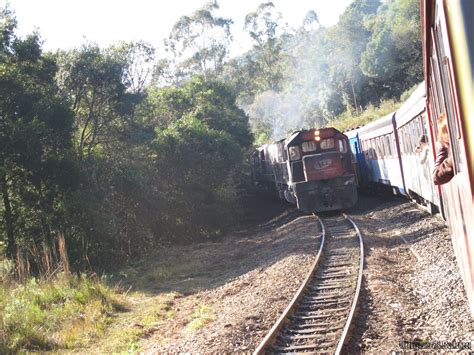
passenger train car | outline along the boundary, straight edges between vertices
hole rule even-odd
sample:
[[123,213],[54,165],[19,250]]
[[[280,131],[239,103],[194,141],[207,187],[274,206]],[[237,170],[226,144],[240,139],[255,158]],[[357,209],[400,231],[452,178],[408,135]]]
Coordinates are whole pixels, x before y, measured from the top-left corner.
[[258,148],[251,158],[252,172],[254,180],[271,190],[276,191],[279,197],[297,205],[300,210],[307,212],[318,212],[342,209],[352,207],[357,202],[357,186],[350,153],[348,140],[346,136],[334,128],[315,129],[296,131],[288,138]]
[[[361,186],[384,186],[427,206],[433,212],[438,209],[446,220],[449,227],[455,252],[473,316],[474,312],[474,136],[474,20],[474,1],[450,0],[439,1],[431,0],[422,0],[423,38],[423,57],[425,72],[425,80],[397,111],[359,128],[346,132],[350,140],[351,149],[358,164],[358,179]],[[436,158],[437,119],[442,113],[447,114],[450,143],[450,154],[453,160],[454,176],[450,182],[436,187],[431,176]]]
[[427,207],[434,214],[440,204],[439,194],[432,181],[431,174],[434,167],[434,141],[432,137],[431,128],[426,109],[425,84],[421,83],[407,101],[397,110],[362,127],[346,132],[351,142],[351,147],[358,164],[359,180],[361,186],[382,187],[396,194],[401,194]]
[[471,312],[474,316],[474,165],[474,20],[474,1],[456,0],[422,0],[423,59],[425,72],[426,106],[432,129],[433,140],[436,136],[436,119],[443,111],[447,115],[450,140],[450,152],[452,156],[455,175],[451,181],[441,186],[440,198],[442,203],[442,208],[451,232],[454,250],[458,261],[471,308]]
[[[378,187],[403,195],[424,205],[432,212],[439,211],[445,219],[449,227],[456,256],[473,316],[474,310],[474,45],[474,1],[452,0],[421,0],[423,41],[424,81],[398,110],[364,126],[346,132],[347,138],[334,129],[298,131],[289,138],[260,148],[254,157],[254,174],[278,192],[281,197],[296,204],[304,211],[321,211],[349,207],[357,201],[353,174],[356,170],[358,186],[371,188]],[[442,113],[447,115],[450,144],[450,154],[453,161],[454,176],[449,182],[439,186],[433,184],[432,173],[436,157],[437,119]],[[355,168],[351,169],[347,151],[352,152],[352,164]],[[331,144],[326,141],[327,137],[332,137]]]

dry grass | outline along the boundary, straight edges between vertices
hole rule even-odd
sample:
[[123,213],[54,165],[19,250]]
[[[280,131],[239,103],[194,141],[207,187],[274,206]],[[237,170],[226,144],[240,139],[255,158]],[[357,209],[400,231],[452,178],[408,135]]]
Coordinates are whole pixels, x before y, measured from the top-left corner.
[[117,309],[121,308],[123,300],[121,295],[97,280],[84,276],[76,277],[60,275],[53,280],[39,282],[33,278],[28,279],[25,283],[17,284],[10,281],[0,283],[0,335],[1,339],[0,352],[15,352],[25,350],[40,350],[69,349],[86,345],[96,338],[102,335],[110,320],[110,315]]

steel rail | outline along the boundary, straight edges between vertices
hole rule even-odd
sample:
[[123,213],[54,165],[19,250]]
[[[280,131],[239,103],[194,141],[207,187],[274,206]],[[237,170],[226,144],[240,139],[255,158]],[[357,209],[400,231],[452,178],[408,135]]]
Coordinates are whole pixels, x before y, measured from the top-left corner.
[[[332,348],[335,354],[339,355],[348,337],[358,304],[362,280],[364,260],[364,248],[362,236],[358,227],[349,216],[343,214],[344,218],[355,231],[358,238],[359,255],[358,272],[353,276],[357,281],[354,289],[346,295],[354,294],[347,300],[334,300],[332,296],[323,294],[305,302],[300,304],[304,297],[314,291],[307,291],[316,287],[321,290],[330,288],[332,289],[351,288],[355,286],[342,285],[336,279],[345,275],[345,265],[349,266],[352,262],[339,260],[340,265],[332,268],[332,272],[327,273],[326,265],[331,264],[325,256],[325,244],[329,244],[327,248],[337,247],[342,242],[331,242],[333,238],[326,243],[327,228],[321,219],[316,214],[321,227],[321,240],[318,253],[305,279],[290,303],[286,308],[270,331],[252,354],[262,354],[268,351],[291,351],[289,352],[308,350],[314,348],[309,344],[305,345],[301,344],[287,345],[283,347],[277,346],[273,348],[282,332],[296,332],[293,339],[318,339],[323,340],[323,348]],[[315,328],[311,330],[315,325],[298,325],[299,330],[288,328],[289,324],[300,318],[326,318],[320,311],[302,310],[313,304],[319,304],[325,308],[331,301],[335,305],[341,305],[341,302],[348,305],[337,309],[337,312],[344,312],[348,316],[341,320],[340,327],[336,325],[334,330],[341,329],[341,334],[331,347],[329,342],[324,342],[325,336],[319,333],[322,329],[332,329],[330,324],[326,324],[327,328],[322,324],[323,328]],[[347,233],[339,229],[328,225],[330,235],[337,238]],[[323,283],[310,284],[315,282],[315,277]],[[345,255],[333,252],[333,255]],[[326,272],[326,276],[324,276],[319,272]],[[317,346],[312,351],[319,351]],[[302,331],[301,327],[308,328]],[[328,249],[329,259],[331,254]],[[327,283],[330,279],[335,280]],[[297,316],[300,312],[302,315]]]
[[342,334],[335,352],[336,355],[339,355],[349,334],[350,327],[352,323],[353,317],[354,317],[359,299],[360,290],[362,285],[363,268],[364,260],[364,246],[362,236],[359,229],[352,219],[348,215],[344,214],[343,215],[353,226],[356,231],[358,238],[359,238],[360,252],[359,272],[356,289],[351,308],[350,312],[343,330]]
[[326,230],[324,225],[317,215],[312,214],[317,217],[321,227],[321,240],[318,252],[315,260],[311,267],[309,272],[295,295],[288,306],[283,312],[277,321],[263,340],[253,353],[253,355],[263,354],[265,349],[266,348],[273,343],[273,341],[278,335],[282,328],[287,322],[289,316],[293,313],[295,306],[304,294],[304,292],[311,280],[318,265],[322,255],[325,242]]

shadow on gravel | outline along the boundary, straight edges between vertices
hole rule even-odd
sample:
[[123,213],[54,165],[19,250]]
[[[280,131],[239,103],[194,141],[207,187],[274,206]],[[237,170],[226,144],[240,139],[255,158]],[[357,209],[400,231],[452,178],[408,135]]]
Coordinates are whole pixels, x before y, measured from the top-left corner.
[[[356,221],[363,222],[364,227],[362,233],[367,235],[370,239],[371,248],[366,251],[367,255],[371,255],[371,249],[380,248],[395,247],[401,245],[409,245],[427,238],[443,231],[443,226],[437,225],[413,231],[406,231],[406,225],[418,222],[429,215],[428,213],[419,209],[414,205],[410,209],[410,203],[404,196],[382,196],[376,195],[360,194],[360,198],[358,203],[352,210],[347,213],[354,217]],[[383,228],[379,227],[383,219]]]
[[[120,283],[135,290],[153,294],[172,292],[188,295],[201,291],[214,289],[254,270],[261,272],[271,265],[291,255],[314,255],[318,244],[319,234],[318,224],[313,216],[305,215],[290,205],[269,199],[266,205],[270,204],[273,214],[266,212],[267,220],[246,229],[231,233],[218,240],[171,247],[137,263],[133,264],[121,273]],[[314,232],[300,232],[308,229],[308,223],[314,223]],[[298,234],[296,238],[292,233],[298,230]],[[272,206],[273,202],[281,205]]]
[[[178,292],[184,295],[189,295],[200,291],[214,289],[254,270],[261,272],[271,265],[291,255],[314,255],[318,244],[319,225],[313,216],[303,214],[293,207],[271,199],[260,201],[254,208],[255,212],[261,208],[268,208],[260,219],[255,216],[254,221],[260,221],[252,226],[236,232],[231,233],[219,240],[172,247],[158,252],[153,256],[131,266],[122,272],[121,283],[132,286],[136,290],[144,291],[151,294],[158,294],[164,292]],[[428,237],[432,233],[436,233],[439,227],[433,226],[429,233],[424,235],[419,232],[407,234],[400,227],[414,216],[406,211],[407,200],[396,196],[369,196],[361,194],[358,204],[352,209],[346,211],[356,222],[363,221],[364,227],[362,233],[369,230],[370,248],[366,247],[365,254],[370,256],[372,248],[382,248],[393,247],[404,243],[401,236],[411,243]],[[399,230],[399,234],[387,237],[388,229],[380,230],[385,236],[377,236],[381,215],[388,209],[396,209],[397,213],[384,216],[387,228],[394,230]],[[301,234],[301,230],[308,230],[310,225],[314,232],[306,232]],[[324,213],[321,217],[335,215],[334,213]],[[422,218],[424,212],[419,211],[418,217]],[[300,234],[296,237],[292,234],[298,230]]]

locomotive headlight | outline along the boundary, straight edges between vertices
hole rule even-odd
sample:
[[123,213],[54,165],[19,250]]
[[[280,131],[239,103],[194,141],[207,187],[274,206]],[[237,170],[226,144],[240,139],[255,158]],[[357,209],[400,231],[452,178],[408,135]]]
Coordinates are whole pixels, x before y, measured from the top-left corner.
[[319,141],[322,139],[318,136],[316,136],[315,139],[315,141]]
[[320,136],[318,135],[320,135],[320,131],[319,130],[315,130],[314,133],[314,137],[315,141],[319,141],[320,140]]
[[289,152],[290,160],[299,160],[301,156],[300,153],[299,147],[297,146],[291,146],[293,147],[289,147]]

